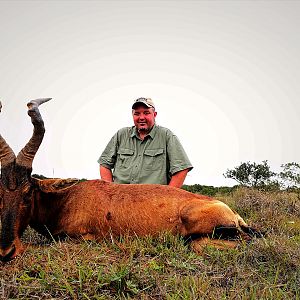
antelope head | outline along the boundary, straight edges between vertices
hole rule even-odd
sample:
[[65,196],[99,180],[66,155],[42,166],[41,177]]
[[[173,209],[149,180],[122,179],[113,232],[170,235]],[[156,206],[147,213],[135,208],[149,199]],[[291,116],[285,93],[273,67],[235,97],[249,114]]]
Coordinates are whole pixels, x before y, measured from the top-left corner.
[[[33,179],[31,176],[33,159],[42,141],[45,132],[44,123],[38,109],[39,105],[50,100],[51,98],[40,99],[32,100],[27,104],[28,108],[28,114],[34,127],[33,133],[31,138],[25,146],[16,157],[14,153],[2,136],[0,134],[0,154],[1,168],[0,191],[0,213],[1,221],[0,244],[0,259],[4,261],[11,260],[23,251],[23,247],[20,238],[29,223],[34,207],[34,188]],[[2,107],[0,102],[0,112]]]

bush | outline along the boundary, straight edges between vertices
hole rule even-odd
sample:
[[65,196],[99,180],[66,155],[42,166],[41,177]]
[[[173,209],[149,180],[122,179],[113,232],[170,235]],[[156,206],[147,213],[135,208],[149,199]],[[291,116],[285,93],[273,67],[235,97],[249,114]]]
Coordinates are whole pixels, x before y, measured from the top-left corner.
[[218,187],[202,185],[198,184],[193,184],[195,185],[183,185],[182,188],[183,189],[190,192],[210,196],[215,196],[218,194],[224,195],[228,195],[234,191],[237,187],[238,186],[230,187]]

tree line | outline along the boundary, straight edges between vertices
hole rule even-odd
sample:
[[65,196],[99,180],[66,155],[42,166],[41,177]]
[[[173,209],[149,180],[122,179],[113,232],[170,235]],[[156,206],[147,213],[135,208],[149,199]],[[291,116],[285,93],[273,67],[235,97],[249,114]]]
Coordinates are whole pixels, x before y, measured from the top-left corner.
[[281,166],[281,171],[277,173],[271,170],[267,160],[265,160],[260,163],[252,162],[244,162],[232,169],[228,169],[223,175],[225,178],[234,179],[237,183],[237,185],[230,187],[216,187],[197,184],[191,185],[184,185],[183,189],[194,193],[198,193],[211,196],[218,194],[228,194],[235,190],[239,186],[249,187],[263,190],[276,191],[282,190],[293,191],[300,193],[300,164],[294,162],[283,164]]
[[233,179],[238,182],[238,184],[248,187],[261,188],[271,187],[279,189],[289,190],[298,189],[300,188],[300,164],[294,162],[283,164],[281,166],[281,171],[277,173],[271,170],[267,160],[266,160],[261,163],[249,162],[240,163],[240,165],[232,169],[228,169],[225,174],[223,174],[225,178],[229,178]]

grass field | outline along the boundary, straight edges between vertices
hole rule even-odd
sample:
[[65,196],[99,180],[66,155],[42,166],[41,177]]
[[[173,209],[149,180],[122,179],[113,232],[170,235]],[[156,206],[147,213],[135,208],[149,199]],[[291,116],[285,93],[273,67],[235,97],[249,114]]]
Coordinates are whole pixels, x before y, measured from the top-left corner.
[[195,254],[184,242],[182,238],[165,233],[157,237],[146,237],[142,238],[125,236],[115,240],[105,240],[99,243],[93,242],[76,242],[72,241],[58,242],[46,241],[31,230],[27,230],[23,240],[34,244],[20,257],[6,264],[0,262],[0,299],[7,299],[246,299],[300,299],[300,203],[299,194],[280,192],[272,193],[240,188],[231,195],[217,197],[239,212],[250,224],[267,232],[264,238],[255,240],[249,244],[242,243],[239,248],[221,251],[207,247],[202,256]]

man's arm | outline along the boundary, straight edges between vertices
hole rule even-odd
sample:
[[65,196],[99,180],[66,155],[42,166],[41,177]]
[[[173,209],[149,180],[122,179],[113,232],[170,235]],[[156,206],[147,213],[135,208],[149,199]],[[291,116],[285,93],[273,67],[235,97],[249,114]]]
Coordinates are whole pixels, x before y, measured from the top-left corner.
[[171,179],[169,183],[169,186],[180,188],[181,188],[186,177],[189,170],[190,169],[186,169],[181,171],[180,171],[172,175]]
[[167,140],[167,155],[169,162],[170,168],[168,172],[172,174],[171,179],[169,185],[174,187],[181,188],[188,173],[193,167],[184,149],[176,135],[175,135],[168,129]]
[[100,165],[99,169],[100,173],[100,179],[110,182],[114,181],[113,180],[112,171],[111,171],[114,167],[116,160],[117,151],[118,145],[118,131],[111,139],[105,148],[100,157],[98,160],[99,165]]
[[112,171],[109,169],[105,167],[100,165],[100,176],[102,180],[109,182],[113,182],[113,180]]

